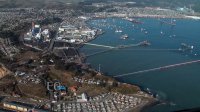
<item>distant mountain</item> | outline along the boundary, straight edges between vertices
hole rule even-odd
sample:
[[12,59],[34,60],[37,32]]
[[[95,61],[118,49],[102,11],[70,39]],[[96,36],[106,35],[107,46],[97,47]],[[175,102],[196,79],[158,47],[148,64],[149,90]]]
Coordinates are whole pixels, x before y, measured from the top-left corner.
[[3,7],[34,7],[38,8],[49,7],[49,8],[54,7],[63,7],[68,4],[69,7],[69,3],[72,3],[73,5],[77,5],[77,3],[85,1],[94,2],[101,2],[118,1],[123,2],[127,1],[136,2],[136,6],[145,7],[151,6],[158,7],[168,7],[172,8],[181,7],[187,6],[186,7],[190,8],[190,7],[196,11],[200,12],[200,0],[0,0],[0,8]]
[[138,5],[143,6],[151,6],[166,7],[172,8],[183,7],[192,8],[194,10],[200,12],[200,0],[134,0],[132,1],[136,1]]
[[82,0],[0,0],[0,8],[6,8],[21,7],[31,7],[38,8],[55,6],[66,5],[70,3],[71,4],[76,4],[81,1],[84,1]]

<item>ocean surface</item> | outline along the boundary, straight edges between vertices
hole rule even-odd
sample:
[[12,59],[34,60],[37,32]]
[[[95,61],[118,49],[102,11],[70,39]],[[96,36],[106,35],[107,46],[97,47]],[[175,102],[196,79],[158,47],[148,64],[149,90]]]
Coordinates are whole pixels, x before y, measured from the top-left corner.
[[[87,22],[91,27],[98,28],[102,29],[105,33],[89,43],[111,46],[114,46],[136,44],[140,42],[145,40],[149,41],[152,45],[146,47],[142,46],[126,48],[125,49],[115,50],[104,53],[93,55],[87,58],[87,62],[91,64],[93,68],[98,69],[100,65],[100,71],[109,76],[115,76],[119,75],[158,67],[200,59],[200,21],[194,20],[190,20],[178,19],[174,20],[168,19],[162,19],[162,21],[170,22],[172,21],[176,23],[176,26],[172,26],[168,24],[162,23],[157,19],[139,18],[140,21],[145,22],[142,24],[135,24],[123,19],[115,18],[109,18],[105,19],[101,19],[91,20]],[[151,107],[146,110],[148,112],[166,112],[178,110],[191,108],[200,107],[200,62],[192,64],[149,72],[125,76],[123,77],[118,77],[119,80],[128,83],[135,84],[141,86],[145,90],[147,90],[155,94],[161,100],[166,102],[152,107]],[[110,48],[87,45],[80,49],[84,54],[89,55],[101,51],[105,50]],[[178,50],[181,46],[182,43],[189,45],[194,47],[193,50],[183,51]],[[126,40],[119,38],[126,33],[130,37]],[[121,33],[116,33],[115,31],[120,29],[124,32]]]

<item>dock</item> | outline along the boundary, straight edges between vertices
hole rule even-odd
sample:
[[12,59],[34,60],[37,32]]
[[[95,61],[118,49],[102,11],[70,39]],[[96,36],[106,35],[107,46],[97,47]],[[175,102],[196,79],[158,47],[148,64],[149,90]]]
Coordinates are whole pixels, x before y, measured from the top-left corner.
[[145,46],[152,45],[147,41],[143,41],[136,44],[124,45],[119,45],[115,47],[111,46],[97,44],[85,43],[86,45],[90,45],[100,47],[104,47],[109,49],[107,49],[102,51],[96,52],[85,56],[88,57],[96,55],[103,53],[109,52],[110,51],[123,49],[133,47],[141,46]]
[[190,61],[181,63],[173,64],[165,66],[155,68],[144,70],[139,71],[135,72],[134,72],[123,74],[117,75],[113,77],[123,77],[127,76],[140,74],[145,73],[156,71],[161,70],[165,70],[171,68],[173,68],[186,65],[197,63],[200,63],[200,60],[193,60],[195,61]]

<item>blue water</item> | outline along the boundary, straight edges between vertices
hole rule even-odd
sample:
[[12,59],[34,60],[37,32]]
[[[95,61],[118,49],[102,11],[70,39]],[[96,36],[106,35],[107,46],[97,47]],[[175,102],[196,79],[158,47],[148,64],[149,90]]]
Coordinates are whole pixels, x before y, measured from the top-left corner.
[[[113,46],[134,44],[146,40],[147,40],[153,45],[146,47],[135,47],[119,50],[115,50],[110,52],[104,53],[89,57],[87,60],[87,62],[91,63],[92,67],[97,69],[99,64],[101,64],[101,71],[107,75],[111,76],[143,70],[183,62],[200,59],[200,21],[193,20],[189,20],[177,19],[176,22],[177,25],[173,27],[169,25],[165,24],[161,24],[157,19],[148,19],[142,18],[139,20],[145,23],[140,25],[131,23],[131,22],[117,18],[110,18],[106,19],[91,20],[87,23],[92,27],[104,29],[105,33],[89,43],[92,43]],[[169,69],[165,70],[157,71],[134,75],[120,77],[120,80],[128,83],[140,85],[143,89],[148,88],[154,92],[156,92],[161,100],[168,101],[164,104],[157,105],[148,109],[147,111],[158,112],[165,112],[183,109],[196,107],[200,107],[200,98],[199,100],[200,92],[200,63],[196,63],[194,64],[188,65]],[[181,43],[185,43],[189,45],[194,45],[194,50],[186,52],[176,51],[153,51],[147,49],[180,49]],[[107,48],[91,46],[87,45],[80,50],[86,54],[90,54],[107,49]],[[124,34],[128,34],[129,38],[125,40],[120,39],[120,36]],[[115,33],[115,29],[121,29],[124,31],[121,33]],[[148,35],[141,31],[141,28],[148,30]],[[166,19],[162,19],[165,21],[170,21],[172,20]]]

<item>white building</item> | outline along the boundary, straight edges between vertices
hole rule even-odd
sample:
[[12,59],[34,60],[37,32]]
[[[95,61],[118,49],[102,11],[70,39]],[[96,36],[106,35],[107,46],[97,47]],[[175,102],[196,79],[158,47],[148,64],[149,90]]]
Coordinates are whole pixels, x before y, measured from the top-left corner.
[[88,100],[88,95],[87,97],[86,93],[82,93],[81,95],[77,97],[77,102],[87,102]]

